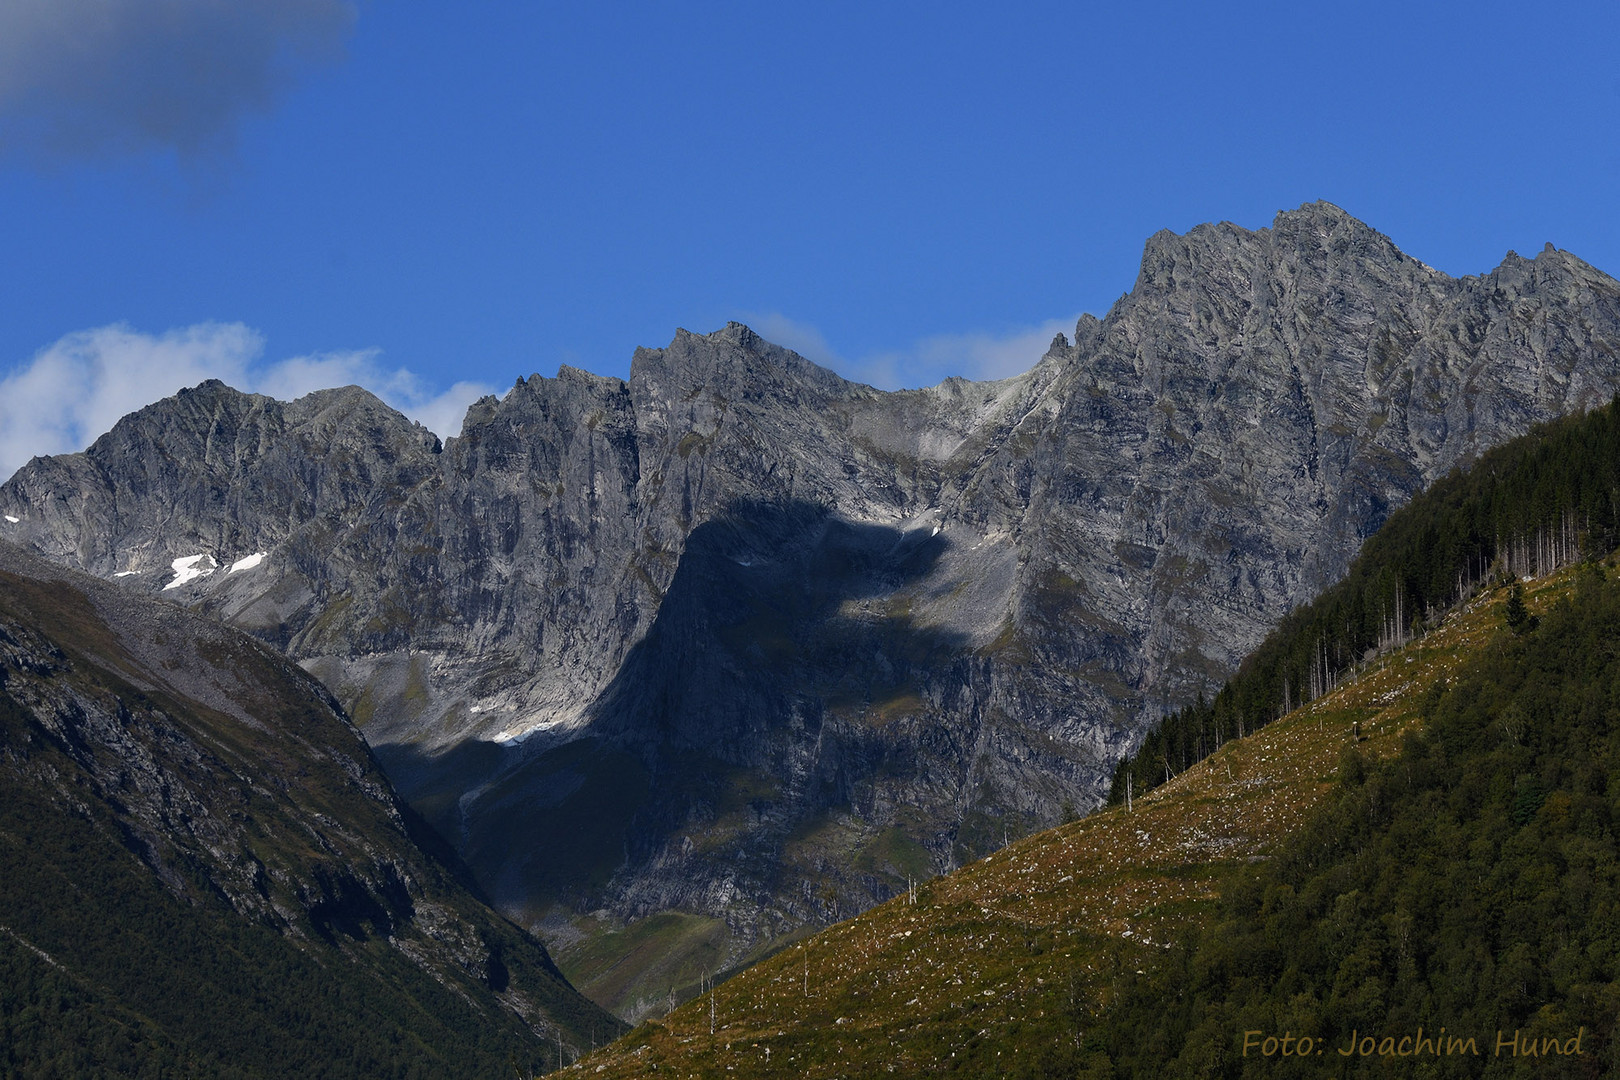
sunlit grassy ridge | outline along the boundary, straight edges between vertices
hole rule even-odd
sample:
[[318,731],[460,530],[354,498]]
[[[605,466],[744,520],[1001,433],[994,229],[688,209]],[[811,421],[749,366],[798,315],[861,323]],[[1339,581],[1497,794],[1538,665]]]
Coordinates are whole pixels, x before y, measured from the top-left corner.
[[[1504,633],[1499,590],[1484,593],[1449,615],[1428,635],[1374,662],[1337,690],[1218,752],[1140,800],[1025,839],[918,890],[915,903],[904,895],[773,957],[590,1057],[578,1067],[594,1076],[821,1077],[896,1075],[1041,1075],[1082,1042],[1092,1018],[1110,1002],[1120,977],[1146,968],[1187,929],[1212,917],[1222,882],[1260,858],[1300,827],[1333,787],[1344,748],[1355,742],[1363,754],[1382,758],[1397,751],[1401,734],[1419,723],[1422,693],[1488,651]],[[1532,611],[1545,610],[1571,587],[1574,569],[1529,584],[1525,598]]]

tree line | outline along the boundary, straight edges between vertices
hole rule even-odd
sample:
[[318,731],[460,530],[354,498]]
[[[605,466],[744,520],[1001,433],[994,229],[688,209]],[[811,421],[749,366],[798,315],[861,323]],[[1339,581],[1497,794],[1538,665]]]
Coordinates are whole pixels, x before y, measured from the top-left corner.
[[1412,639],[1488,582],[1547,573],[1593,552],[1608,552],[1620,543],[1620,397],[1602,408],[1535,427],[1529,434],[1487,452],[1468,468],[1457,467],[1392,515],[1365,544],[1344,579],[1286,617],[1211,699],[1202,698],[1167,715],[1115,769],[1110,803],[1149,790],[1213,753],[1227,740],[1240,737],[1329,691],[1360,665]]

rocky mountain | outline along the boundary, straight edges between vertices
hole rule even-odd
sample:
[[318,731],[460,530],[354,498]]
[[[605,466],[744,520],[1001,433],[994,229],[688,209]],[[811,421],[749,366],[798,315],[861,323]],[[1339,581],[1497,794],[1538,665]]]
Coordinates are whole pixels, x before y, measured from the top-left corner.
[[[1214,697],[1218,703],[1281,699],[1276,657],[1308,657],[1329,635],[1362,634],[1356,608],[1384,583],[1400,582],[1421,616],[1368,653],[1348,647],[1335,684],[1244,735],[1210,715],[1196,743],[1175,731],[1193,709],[1166,717],[1134,755],[1154,754],[1128,802],[1117,780],[1109,808],[1024,839],[786,948],[581,1062],[590,1076],[709,1075],[808,1078],[860,1076],[1235,1077],[1261,1058],[1261,1074],[1316,1076],[1332,1052],[1292,1063],[1258,1045],[1268,1031],[1342,1049],[1367,1032],[1387,1033],[1447,1027],[1489,1057],[1498,1031],[1582,1051],[1576,1060],[1536,1061],[1560,1076],[1611,1075],[1620,1059],[1613,952],[1620,930],[1598,899],[1620,895],[1620,845],[1614,833],[1618,656],[1610,646],[1620,628],[1620,400],[1493,448],[1395,510],[1337,583],[1289,614]],[[1578,550],[1552,542],[1559,523],[1579,514]],[[1175,761],[1175,776],[1152,787],[1154,764]]]
[[1161,712],[1217,684],[1283,614],[1341,575],[1362,539],[1430,479],[1540,421],[1607,401],[1620,385],[1620,283],[1552,247],[1478,277],[1450,278],[1401,253],[1385,236],[1320,202],[1253,232],[1222,223],[1149,239],[1136,285],[1102,320],[1086,316],[1019,377],[890,393],[848,382],[737,325],[636,352],[628,383],[566,368],[477,403],[445,446],[356,387],[283,403],[209,383],[126,418],[85,453],[33,461],[0,489],[1,533],[55,560],[202,608],[285,649],[345,702],[402,794],[455,845],[501,910],[548,933],[589,989],[626,1015],[656,1007],[670,985],[736,961],[784,934],[865,908],[900,888],[1099,802],[1113,763]]
[[444,846],[395,795],[359,735],[323,686],[271,648],[196,614],[44,561],[0,541],[0,972],[0,1063],[16,1075],[356,1076],[466,1076],[468,1070],[554,1067],[622,1028],[568,985],[539,944],[474,898],[453,855],[442,860],[419,845]]

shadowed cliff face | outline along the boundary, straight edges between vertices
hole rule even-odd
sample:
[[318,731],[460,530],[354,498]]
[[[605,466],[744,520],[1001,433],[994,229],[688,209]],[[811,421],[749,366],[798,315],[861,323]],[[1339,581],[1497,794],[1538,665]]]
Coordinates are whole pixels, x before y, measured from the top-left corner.
[[[1287,611],[1342,574],[1361,540],[1426,482],[1541,420],[1606,401],[1620,384],[1620,284],[1561,250],[1508,259],[1485,276],[1452,279],[1405,255],[1377,231],[1320,202],[1279,215],[1269,230],[1209,225],[1148,240],[1136,286],[1101,320],[1086,316],[1021,377],[887,394],[845,381],[737,325],[636,352],[628,383],[566,368],[475,404],[460,436],[443,446],[357,388],[281,404],[210,383],[127,418],[85,454],[37,460],[0,489],[1,534],[129,586],[160,591],[173,580],[172,559],[207,553],[221,568],[166,592],[285,647],[347,703],[401,790],[457,843],[507,910],[530,920],[601,909],[621,919],[671,907],[726,921],[734,957],[796,922],[848,910],[1099,798],[1113,761],[1160,712],[1216,685]],[[227,574],[226,566],[261,550],[263,563]]]
[[[951,542],[940,533],[843,522],[811,503],[740,501],[693,530],[652,627],[634,647],[573,738],[562,745],[464,743],[437,761],[406,747],[384,746],[383,758],[396,776],[424,776],[429,786],[406,796],[443,807],[434,824],[454,837],[498,904],[536,917],[557,900],[590,911],[611,897],[638,915],[674,906],[708,911],[744,895],[777,932],[816,917],[829,873],[864,907],[893,888],[816,859],[794,859],[794,835],[880,797],[947,814],[960,785],[957,734],[938,717],[942,745],[922,769],[915,718],[934,672],[965,651],[961,633],[921,626],[887,598],[927,577]],[[658,890],[623,886],[650,865],[658,867]],[[772,900],[790,885],[786,910]],[[804,881],[814,882],[812,903],[804,901]]]
[[928,671],[960,652],[966,643],[962,633],[917,625],[906,609],[886,605],[887,598],[927,576],[951,541],[929,529],[851,523],[832,516],[826,507],[802,501],[775,503],[744,500],[692,531],[654,622],[591,709],[592,729],[611,731],[626,740],[678,748],[715,749],[745,765],[759,760],[759,738],[798,709],[800,700],[863,706],[917,689]]

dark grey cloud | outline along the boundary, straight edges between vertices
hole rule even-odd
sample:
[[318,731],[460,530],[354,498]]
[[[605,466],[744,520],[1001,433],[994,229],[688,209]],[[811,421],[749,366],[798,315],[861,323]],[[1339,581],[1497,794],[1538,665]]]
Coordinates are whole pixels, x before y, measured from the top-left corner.
[[336,60],[357,13],[349,0],[0,0],[0,147],[70,155],[172,148],[188,156],[229,144],[243,112],[268,108],[288,82],[309,65]]

